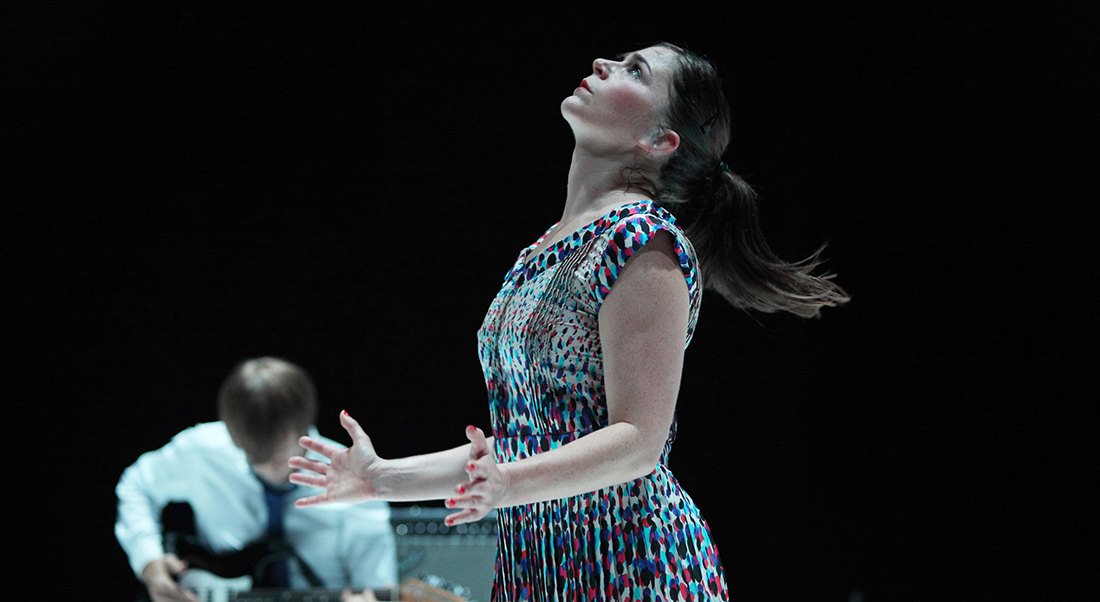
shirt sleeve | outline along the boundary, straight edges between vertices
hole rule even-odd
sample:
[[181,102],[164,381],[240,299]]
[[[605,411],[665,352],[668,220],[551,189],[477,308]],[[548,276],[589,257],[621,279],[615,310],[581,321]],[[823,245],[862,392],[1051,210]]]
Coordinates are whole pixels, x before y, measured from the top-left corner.
[[386,502],[367,502],[348,507],[342,531],[343,543],[343,555],[342,562],[346,565],[350,585],[354,588],[397,588],[398,584],[397,551],[396,540],[390,520],[390,509]]
[[190,480],[187,475],[193,462],[184,461],[195,451],[185,430],[162,448],[142,454],[135,463],[124,470],[116,487],[118,502],[115,529],[116,538],[126,554],[134,574],[140,578],[142,570],[151,561],[164,555],[160,513],[169,501],[186,497],[182,485]]

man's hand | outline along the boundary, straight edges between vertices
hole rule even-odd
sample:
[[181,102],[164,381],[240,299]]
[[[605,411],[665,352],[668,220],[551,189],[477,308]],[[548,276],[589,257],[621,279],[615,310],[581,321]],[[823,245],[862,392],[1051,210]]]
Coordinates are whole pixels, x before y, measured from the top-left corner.
[[360,593],[355,593],[348,589],[344,589],[342,593],[342,602],[378,602],[378,600],[371,589],[365,589]]
[[173,554],[167,554],[148,563],[141,574],[153,602],[199,602],[197,596],[192,592],[181,587],[174,578],[187,568],[187,564]]

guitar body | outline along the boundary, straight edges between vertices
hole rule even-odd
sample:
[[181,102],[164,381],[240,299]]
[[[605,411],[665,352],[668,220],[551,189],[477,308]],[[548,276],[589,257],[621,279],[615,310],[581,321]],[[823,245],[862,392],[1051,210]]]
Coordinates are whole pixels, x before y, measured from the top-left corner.
[[203,573],[225,578],[246,577],[250,586],[254,582],[259,582],[261,575],[257,574],[257,569],[276,557],[287,557],[286,550],[271,542],[262,541],[251,544],[238,551],[227,553],[212,552],[190,535],[168,534],[165,539],[170,542],[165,548],[171,550],[192,569],[200,569]]
[[[188,563],[188,569],[179,576],[180,584],[196,593],[201,602],[339,602],[342,598],[342,590],[321,588],[297,589],[267,587],[262,583],[263,569],[273,560],[293,556],[293,550],[285,543],[261,540],[232,553],[215,553],[206,548],[195,535],[192,510],[187,503],[171,503],[165,509],[163,516],[165,549]],[[373,590],[379,602],[466,602],[466,588],[433,575],[426,575],[421,579],[410,578],[403,581],[397,591],[390,589]],[[312,582],[320,582],[313,577]]]
[[[252,579],[247,576],[226,578],[201,569],[189,569],[180,575],[179,582],[182,586],[195,592],[201,602],[341,602],[342,590],[312,588],[295,590],[278,588],[252,589]],[[373,589],[378,602],[466,602],[466,598],[431,584],[424,580],[411,578],[405,580],[396,592],[391,589]],[[435,581],[439,579],[430,576],[425,578]]]
[[222,577],[202,569],[188,569],[179,576],[178,581],[181,587],[195,592],[201,602],[229,602],[235,599],[236,593],[252,590],[252,579],[248,576],[242,576],[234,578]]

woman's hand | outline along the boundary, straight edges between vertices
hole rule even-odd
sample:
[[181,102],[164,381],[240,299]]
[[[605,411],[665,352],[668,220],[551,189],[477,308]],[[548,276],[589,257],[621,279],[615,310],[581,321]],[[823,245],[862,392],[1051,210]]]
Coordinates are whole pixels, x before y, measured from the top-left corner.
[[289,466],[310,472],[306,473],[293,472],[288,479],[292,482],[319,488],[326,491],[317,495],[296,500],[295,505],[300,507],[333,502],[358,502],[375,498],[378,493],[373,483],[373,478],[380,460],[368,436],[354,419],[345,411],[341,411],[340,422],[352,439],[352,447],[343,449],[303,436],[299,441],[303,448],[319,453],[329,459],[329,463],[311,460],[301,456],[291,457],[288,462]]
[[509,487],[509,474],[496,464],[494,456],[481,429],[471,425],[466,428],[466,436],[471,441],[469,459],[465,466],[465,470],[468,476],[468,481],[458,485],[455,489],[457,495],[447,499],[444,504],[449,508],[461,508],[461,511],[446,517],[445,524],[450,525],[473,522],[482,518],[502,500]]

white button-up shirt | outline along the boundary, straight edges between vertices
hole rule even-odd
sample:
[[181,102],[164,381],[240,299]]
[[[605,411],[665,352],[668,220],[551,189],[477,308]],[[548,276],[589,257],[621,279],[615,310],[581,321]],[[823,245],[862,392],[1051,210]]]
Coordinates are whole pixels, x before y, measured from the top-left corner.
[[[243,452],[232,442],[223,422],[202,423],[178,433],[165,447],[142,454],[122,475],[116,489],[119,502],[115,533],[137,577],[149,562],[164,555],[160,512],[170,502],[188,502],[193,510],[196,535],[215,553],[235,552],[265,536],[268,520],[262,485],[252,471]],[[373,501],[356,504],[326,504],[297,509],[290,501],[284,517],[285,537],[327,588],[394,588],[398,582],[396,544],[390,521],[389,504]],[[288,570],[291,588],[309,587],[296,562],[290,561]],[[317,489],[300,485],[288,497],[295,499],[319,493]],[[321,437],[313,426],[308,436],[340,447],[335,441]],[[323,457],[309,451],[307,457],[323,461]]]

